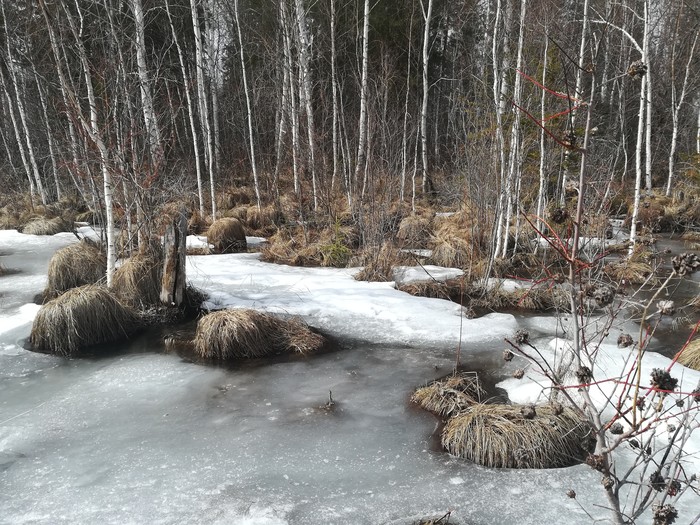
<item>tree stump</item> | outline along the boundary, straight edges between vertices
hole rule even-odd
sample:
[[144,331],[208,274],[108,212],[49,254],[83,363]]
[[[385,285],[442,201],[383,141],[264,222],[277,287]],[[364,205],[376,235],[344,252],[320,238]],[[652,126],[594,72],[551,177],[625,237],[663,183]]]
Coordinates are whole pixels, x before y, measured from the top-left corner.
[[167,227],[164,237],[164,264],[160,297],[161,302],[166,305],[179,307],[183,301],[186,282],[186,247],[187,219],[185,209],[181,208],[177,215]]

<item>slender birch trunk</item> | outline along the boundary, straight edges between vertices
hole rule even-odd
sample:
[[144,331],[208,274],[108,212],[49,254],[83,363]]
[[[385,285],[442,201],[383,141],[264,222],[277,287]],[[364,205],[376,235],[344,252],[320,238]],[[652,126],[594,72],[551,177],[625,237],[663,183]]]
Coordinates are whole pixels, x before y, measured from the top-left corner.
[[653,74],[650,62],[649,44],[650,32],[649,7],[649,0],[644,0],[644,25],[643,48],[644,51],[642,60],[646,64],[647,68],[645,76],[646,96],[645,147],[645,173],[646,191],[651,193],[652,185],[652,155],[651,149],[652,139],[652,80]]
[[[546,176],[545,170],[546,140],[545,131],[541,127],[540,132],[540,143],[539,182],[536,213],[536,228],[542,232],[545,200]],[[548,56],[549,38],[544,38],[544,47],[542,63],[542,70],[541,85],[546,85],[548,65]],[[546,116],[545,110],[546,94],[546,90],[541,90],[540,111],[540,119],[543,124]],[[547,33],[547,26],[545,26],[545,33]]]
[[191,14],[194,32],[196,73],[199,114],[205,138],[205,159],[207,166],[209,175],[210,183],[212,218],[216,220],[215,172],[214,167],[213,140],[209,116],[209,108],[207,96],[207,92],[204,75],[204,69],[206,65],[203,50],[202,36],[200,26],[199,15],[197,9],[197,0],[190,0]]
[[261,208],[261,199],[255,152],[255,144],[253,132],[253,118],[248,86],[242,36],[240,25],[238,0],[234,0],[234,13],[240,52],[239,54],[244,91],[246,101],[247,119],[248,128],[249,148],[251,159],[251,166],[253,174],[254,188],[258,210]]
[[[336,51],[336,33],[335,0],[330,0],[330,28],[331,50],[331,78],[332,100],[332,144],[333,166],[331,185],[331,191],[333,191],[338,173],[338,157],[339,153],[338,136],[339,117],[337,76],[336,65],[337,60]],[[350,194],[348,192],[348,204],[351,206]]]
[[195,108],[190,90],[190,83],[183,52],[174,25],[171,14],[169,0],[166,0],[165,5],[173,41],[176,47],[182,76],[187,108],[188,120],[192,136],[193,155],[194,155],[197,184],[199,207],[199,212],[202,217],[205,215],[204,206],[204,196],[203,189],[202,172],[199,148],[199,141],[195,117]]
[[13,56],[7,17],[5,11],[5,2],[0,2],[2,15],[4,22],[4,26],[6,42],[6,63],[8,71],[10,75],[10,80],[14,90],[16,107],[23,133],[23,137],[26,148],[26,154],[37,191],[43,205],[47,205],[47,196],[42,181],[36,158],[29,128],[28,119],[24,105],[23,98],[20,92],[19,83]]
[[307,123],[308,157],[309,168],[311,173],[312,187],[312,194],[314,206],[314,210],[318,210],[318,198],[317,179],[315,163],[316,147],[316,134],[312,101],[313,101],[313,93],[311,81],[310,56],[312,43],[307,25],[305,9],[304,10],[303,0],[295,0],[297,28],[299,41],[298,52],[299,57],[301,82],[300,89],[303,89],[305,110]]
[[429,96],[428,70],[429,60],[430,26],[433,8],[433,0],[428,0],[427,10],[421,1],[421,5],[424,22],[423,42],[422,51],[422,82],[423,94],[421,110],[421,150],[422,172],[423,176],[422,187],[424,194],[428,189],[428,141],[427,116]]
[[364,0],[364,7],[363,29],[362,40],[362,69],[361,78],[360,101],[359,134],[357,157],[353,184],[356,185],[359,178],[359,174],[365,165],[367,134],[367,114],[368,58],[369,22],[369,17],[370,9],[369,0]]
[[146,50],[144,28],[144,19],[143,8],[141,0],[130,0],[131,8],[134,15],[135,29],[135,42],[139,85],[142,108],[149,149],[151,157],[152,169],[156,169],[162,158],[162,146],[160,133],[157,120],[155,113],[150,79],[146,62]]
[[[675,154],[676,152],[679,129],[679,114],[685,98],[687,91],[688,82],[695,49],[698,39],[699,33],[696,32],[689,54],[688,59],[686,63],[684,77],[680,95],[678,97],[676,92],[675,71],[675,37],[671,60],[671,91],[672,119],[673,125],[671,141],[668,162],[668,174],[667,185],[665,195],[670,197],[674,173]],[[678,32],[678,22],[680,18],[680,13],[676,25],[676,36]]]
[[408,130],[409,108],[409,101],[411,89],[411,60],[412,56],[411,51],[412,34],[413,26],[413,17],[415,6],[415,1],[411,0],[412,9],[410,19],[409,32],[407,46],[407,66],[404,107],[404,111],[402,137],[402,161],[400,191],[400,200],[403,202],[405,198],[405,186],[406,172],[408,161]]

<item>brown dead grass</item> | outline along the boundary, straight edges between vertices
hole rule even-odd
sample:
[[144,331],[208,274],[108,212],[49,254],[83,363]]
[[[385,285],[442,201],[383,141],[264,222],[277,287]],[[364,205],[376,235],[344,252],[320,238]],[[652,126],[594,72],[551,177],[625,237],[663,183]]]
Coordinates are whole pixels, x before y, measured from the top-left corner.
[[368,247],[356,258],[350,262],[350,266],[363,266],[362,270],[357,273],[354,278],[359,281],[380,282],[389,282],[394,280],[393,269],[397,266],[413,264],[414,259],[409,253],[403,252],[390,243],[385,243],[379,248]]
[[556,409],[549,405],[536,405],[536,416],[530,419],[522,415],[523,406],[498,404],[474,404],[468,409],[449,420],[443,432],[442,443],[449,453],[491,468],[556,468],[569,466],[579,463],[585,456],[590,430],[573,409],[567,407],[557,416]]
[[94,284],[105,278],[107,262],[105,252],[95,243],[84,238],[79,242],[58,250],[49,261],[47,284],[43,292],[45,299],[52,299],[70,289],[89,284]]
[[688,368],[696,370],[700,370],[700,338],[696,337],[683,348],[675,357],[680,364]]
[[42,216],[43,217],[36,217],[28,221],[22,228],[21,232],[25,234],[36,235],[54,235],[63,232],[71,231],[72,225],[68,223],[61,217],[55,217],[50,219]]
[[423,249],[428,248],[433,234],[432,220],[430,216],[414,214],[401,219],[397,234],[397,239],[402,247],[410,248]]
[[238,253],[247,249],[246,236],[245,231],[241,222],[233,218],[223,218],[214,222],[209,228],[207,232],[208,242],[213,245],[215,253]]
[[159,244],[149,246],[126,260],[115,272],[113,276],[112,289],[116,296],[124,303],[135,308],[143,309],[160,304],[160,297],[164,259],[162,248]]
[[480,402],[486,393],[481,386],[478,377],[475,373],[463,373],[455,374],[432,382],[427,385],[416,390],[412,397],[411,401],[419,405],[426,410],[446,418],[452,417],[473,405]]
[[126,339],[141,327],[138,315],[131,309],[123,304],[112,294],[106,288],[94,285],[87,285],[72,289],[43,305],[37,314],[31,332],[30,341],[35,350],[66,356],[78,355],[87,348],[97,344],[119,341]]
[[236,359],[257,358],[286,353],[308,354],[320,349],[324,343],[324,337],[312,331],[301,319],[283,319],[273,315],[249,309],[234,309],[214,312],[202,317],[198,323],[194,343],[197,354],[202,358],[211,360],[226,361]]

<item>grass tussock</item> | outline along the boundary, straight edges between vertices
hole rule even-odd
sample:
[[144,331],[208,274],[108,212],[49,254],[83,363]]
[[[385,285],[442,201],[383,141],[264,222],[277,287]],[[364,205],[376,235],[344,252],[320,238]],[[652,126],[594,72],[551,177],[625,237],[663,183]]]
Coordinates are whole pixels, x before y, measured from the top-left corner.
[[700,338],[695,338],[685,346],[675,357],[678,363],[688,368],[700,371]]
[[106,255],[99,245],[87,239],[83,239],[79,242],[58,250],[52,257],[49,263],[47,281],[44,293],[44,299],[52,299],[72,288],[99,282],[105,277],[107,264]]
[[58,233],[69,231],[72,229],[70,224],[60,217],[55,217],[50,219],[45,217],[35,217],[25,224],[22,228],[21,232],[25,234],[36,235],[54,235]]
[[394,280],[393,271],[396,266],[413,264],[414,260],[411,254],[402,251],[398,249],[391,243],[385,243],[379,249],[373,248],[368,248],[349,264],[352,266],[364,266],[354,277],[357,281],[380,282],[389,282]]
[[460,280],[456,280],[444,281],[431,280],[429,281],[418,281],[402,284],[397,289],[414,296],[420,297],[435,298],[451,300],[456,294],[457,298],[460,294]]
[[308,354],[320,349],[325,341],[322,336],[314,332],[300,319],[283,319],[270,314],[248,309],[234,309],[214,312],[202,317],[198,323],[194,341],[195,352],[203,359],[222,361],[251,358],[258,358],[287,353]]
[[475,404],[465,411],[449,420],[442,434],[442,444],[449,453],[491,468],[556,468],[570,466],[579,462],[586,456],[590,430],[573,409],[566,407],[560,414],[558,409],[549,405],[536,405],[534,417],[528,417],[522,406],[498,404]]
[[30,337],[30,341],[35,350],[66,356],[74,356],[93,345],[118,341],[126,339],[141,327],[139,316],[130,308],[122,303],[106,288],[94,285],[87,285],[72,289],[43,305],[35,318]]
[[217,209],[224,211],[229,210],[244,205],[248,205],[255,200],[254,192],[252,188],[246,187],[230,187],[221,192],[216,195]]
[[257,206],[251,206],[247,208],[246,215],[246,225],[249,230],[260,236],[267,237],[273,234],[277,231],[279,226],[285,222],[283,213],[273,205],[269,205],[259,209]]
[[612,280],[619,283],[628,283],[638,285],[648,282],[653,285],[656,281],[654,274],[654,269],[648,262],[625,259],[624,260],[607,264],[603,269],[604,273]]
[[99,215],[93,210],[88,210],[86,211],[80,212],[76,214],[75,219],[76,222],[86,223],[90,225],[99,224]]
[[246,235],[242,223],[236,219],[232,218],[223,218],[214,222],[209,228],[206,235],[209,243],[213,245],[215,253],[237,253],[247,250]]
[[117,268],[113,276],[112,289],[119,299],[130,306],[141,309],[159,305],[164,261],[163,252],[160,245],[151,245],[125,260],[121,266]]
[[466,269],[485,257],[488,249],[486,241],[487,225],[478,220],[478,215],[472,207],[468,207],[446,217],[436,218],[435,223],[435,232],[428,246],[432,250],[431,263],[441,266]]
[[427,385],[416,390],[412,397],[411,401],[419,405],[426,410],[446,418],[451,417],[480,402],[485,393],[481,386],[477,375],[473,373],[459,373],[432,382]]
[[199,235],[204,233],[212,225],[210,217],[204,216],[200,214],[199,210],[194,210],[190,215],[188,219],[187,226],[187,231],[188,235]]
[[433,236],[433,230],[431,217],[423,215],[414,214],[403,218],[399,224],[397,235],[397,239],[401,246],[408,248],[424,249],[428,247]]
[[478,284],[472,284],[464,293],[470,297],[470,307],[496,311],[506,309],[522,309],[535,311],[566,310],[569,306],[570,299],[565,291],[561,287],[544,285],[518,288],[514,290],[506,290],[499,286],[492,286],[487,288]]

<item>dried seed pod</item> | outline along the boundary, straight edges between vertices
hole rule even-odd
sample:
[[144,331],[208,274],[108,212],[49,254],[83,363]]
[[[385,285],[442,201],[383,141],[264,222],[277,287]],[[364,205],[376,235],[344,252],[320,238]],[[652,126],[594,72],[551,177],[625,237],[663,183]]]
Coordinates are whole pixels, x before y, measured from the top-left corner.
[[673,267],[677,274],[683,276],[697,271],[700,267],[700,258],[694,253],[685,252],[671,259],[672,260]]
[[569,489],[566,494],[569,498],[574,499],[576,498],[576,493],[573,489]]
[[626,333],[622,333],[618,338],[617,343],[618,347],[623,348],[625,348],[630,346],[635,343],[631,335]]
[[654,387],[660,390],[665,391],[674,391],[678,384],[678,380],[672,377],[669,372],[663,369],[656,368],[651,371],[651,382]]
[[672,497],[676,495],[680,492],[681,488],[681,483],[677,480],[673,480],[668,483],[667,488],[667,494]]
[[585,460],[586,464],[598,471],[603,472],[605,471],[605,461],[602,455],[593,454],[589,454]]
[[659,311],[662,315],[673,316],[676,312],[675,303],[671,300],[662,300],[657,303],[657,307]]
[[528,405],[521,408],[521,412],[522,416],[526,419],[534,419],[536,415],[535,405]]
[[659,471],[656,471],[650,475],[649,481],[652,488],[658,492],[662,491],[666,488],[666,484],[665,480],[663,476]]
[[618,435],[620,435],[624,433],[624,428],[622,424],[618,422],[615,422],[614,424],[610,426],[609,430],[611,434]]
[[551,405],[554,415],[558,415],[557,416],[562,414],[564,410],[564,408],[561,403],[555,402],[554,401]]
[[515,379],[522,379],[522,378],[524,375],[524,370],[520,368],[520,369],[515,370],[512,375]]
[[576,372],[576,376],[580,384],[587,384],[591,382],[593,378],[593,374],[590,368],[586,366],[581,366]]
[[507,362],[511,362],[514,357],[514,353],[509,349],[505,349],[503,352],[503,360]]
[[672,525],[675,521],[678,516],[678,512],[674,507],[669,504],[661,505],[655,503],[652,507],[653,515],[653,525]]
[[516,331],[515,338],[515,342],[520,345],[529,343],[529,339],[530,335],[528,331],[524,329],[521,329]]
[[599,307],[603,307],[608,305],[612,303],[614,299],[614,291],[612,288],[605,286],[600,286],[595,289],[593,293],[593,297]]
[[648,67],[643,61],[644,60],[639,59],[631,63],[628,68],[627,73],[630,77],[635,78],[641,78],[647,73]]
[[609,476],[604,476],[601,481],[601,482],[603,486],[606,490],[610,490],[614,487],[614,483],[613,479]]
[[569,212],[564,208],[558,207],[550,210],[550,218],[554,223],[558,224],[562,224],[569,219]]

